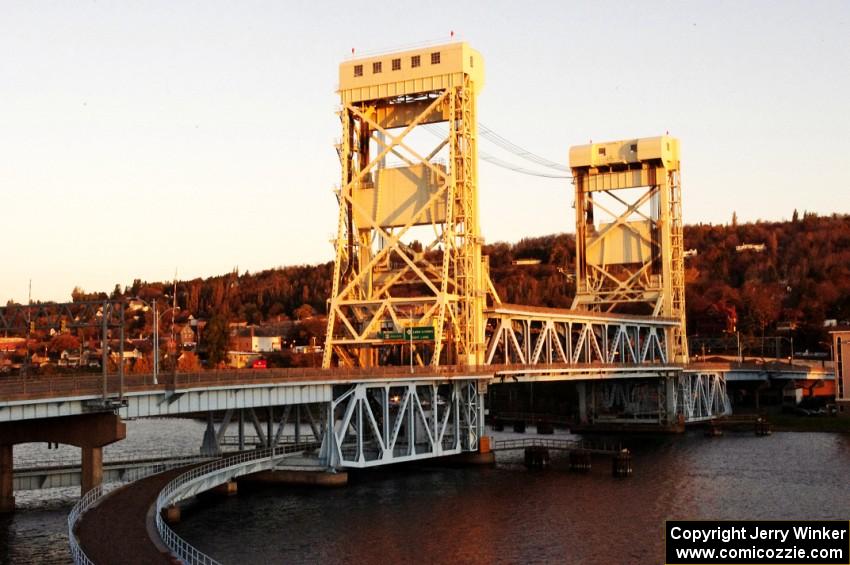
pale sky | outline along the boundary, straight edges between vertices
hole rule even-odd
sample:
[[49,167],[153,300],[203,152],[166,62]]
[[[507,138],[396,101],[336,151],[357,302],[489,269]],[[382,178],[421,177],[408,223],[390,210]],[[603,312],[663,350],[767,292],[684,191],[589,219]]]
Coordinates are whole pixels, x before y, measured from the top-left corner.
[[[850,212],[850,2],[634,2],[399,2],[144,2],[0,1],[0,190],[5,243],[0,278],[0,300],[26,301],[29,278],[35,300],[69,300],[73,286],[105,291],[134,281],[192,277],[331,260],[337,210],[332,190],[340,175],[333,143],[340,133],[335,110],[338,63],[350,54],[449,38],[450,29],[481,52],[486,62],[486,86],[479,99],[478,120],[517,144],[566,165],[569,145],[669,133],[681,139],[684,221],[727,223],[735,210],[740,221],[789,218],[794,208],[822,213]],[[480,162],[480,193],[482,231],[489,242],[575,230],[570,182],[529,177]],[[483,139],[480,150],[499,154]]]

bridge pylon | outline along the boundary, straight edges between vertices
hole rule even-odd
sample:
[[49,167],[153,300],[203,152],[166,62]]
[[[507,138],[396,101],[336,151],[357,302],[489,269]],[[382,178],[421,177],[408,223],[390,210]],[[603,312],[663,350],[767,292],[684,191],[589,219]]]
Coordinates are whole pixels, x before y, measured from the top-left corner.
[[668,340],[668,359],[682,364],[688,361],[685,315],[684,259],[680,174],[679,143],[676,138],[665,136],[607,142],[570,147],[570,165],[574,176],[576,223],[576,295],[572,308],[603,312],[623,312],[671,318],[678,321]]
[[[323,363],[323,367],[342,366],[482,364],[484,352],[483,309],[490,286],[486,258],[482,258],[477,195],[476,98],[484,83],[483,58],[465,43],[453,43],[344,61],[339,68],[340,116],[342,135],[337,148],[343,172],[337,194],[339,209],[335,259]],[[421,135],[420,126],[446,121],[449,133],[434,145],[431,137]]]

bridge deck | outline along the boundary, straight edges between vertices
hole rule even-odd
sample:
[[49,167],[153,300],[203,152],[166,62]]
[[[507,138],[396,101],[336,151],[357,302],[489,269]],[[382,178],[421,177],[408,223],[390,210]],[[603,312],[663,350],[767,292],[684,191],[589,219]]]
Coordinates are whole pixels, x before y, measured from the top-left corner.
[[[473,378],[488,379],[519,372],[611,371],[671,369],[667,365],[655,364],[638,365],[603,363],[583,363],[559,364],[536,364],[418,367],[395,366],[351,369],[347,368],[323,368],[211,371],[190,373],[160,374],[158,384],[153,384],[151,375],[125,375],[123,381],[123,393],[143,392],[256,385],[289,384],[342,384],[367,381],[398,380]],[[11,377],[0,379],[0,402],[49,398],[95,396],[102,395],[104,388],[103,375],[51,375],[49,376]],[[118,375],[110,374],[107,379],[107,394],[117,395],[120,388]]]
[[154,475],[133,483],[106,496],[97,506],[86,512],[77,529],[77,535],[81,546],[93,563],[120,563],[128,565],[142,565],[158,563],[172,564],[170,556],[161,552],[150,537],[147,521],[148,511],[155,502],[159,493],[169,481],[195,466],[191,465]]

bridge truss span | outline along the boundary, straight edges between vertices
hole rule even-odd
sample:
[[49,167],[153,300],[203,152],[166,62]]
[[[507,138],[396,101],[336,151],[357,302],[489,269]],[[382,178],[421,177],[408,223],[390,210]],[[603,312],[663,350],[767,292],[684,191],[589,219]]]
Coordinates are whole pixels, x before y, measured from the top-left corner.
[[507,304],[500,304],[485,311],[487,334],[485,361],[487,365],[514,364],[532,365],[545,364],[563,364],[572,365],[596,363],[610,365],[666,365],[671,359],[669,334],[679,321],[673,319],[535,307]]
[[678,378],[676,398],[677,412],[683,415],[686,422],[691,423],[706,421],[722,416],[728,416],[732,414],[732,408],[727,392],[725,375],[719,372],[691,371],[684,371]]
[[450,455],[477,450],[479,440],[484,430],[484,406],[483,397],[488,379],[464,379],[460,380],[418,380],[356,383],[352,385],[335,387],[334,399],[330,404],[330,419],[332,434],[326,434],[320,457],[333,467],[360,468]]

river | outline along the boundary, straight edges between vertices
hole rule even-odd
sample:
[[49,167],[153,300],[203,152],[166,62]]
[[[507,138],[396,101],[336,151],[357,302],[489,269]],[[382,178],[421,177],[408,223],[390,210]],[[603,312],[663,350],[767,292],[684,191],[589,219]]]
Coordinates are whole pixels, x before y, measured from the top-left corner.
[[[597,458],[590,474],[570,473],[564,456],[554,453],[551,468],[531,472],[522,465],[522,453],[501,454],[494,468],[399,467],[356,474],[345,488],[266,487],[242,490],[238,496],[204,501],[187,508],[176,532],[202,550],[227,563],[451,562],[456,563],[658,563],[662,561],[664,519],[846,519],[850,513],[850,435],[780,432],[766,438],[747,433],[727,433],[724,437],[708,439],[696,430],[685,435],[627,438],[634,455],[634,476],[626,479],[612,479],[609,459]],[[6,563],[68,563],[63,522],[74,492],[49,502],[37,496],[19,497],[23,510],[0,522],[0,561]],[[196,451],[203,426],[197,422],[162,420],[132,423],[127,440],[162,449],[184,444],[195,431],[191,451]]]

